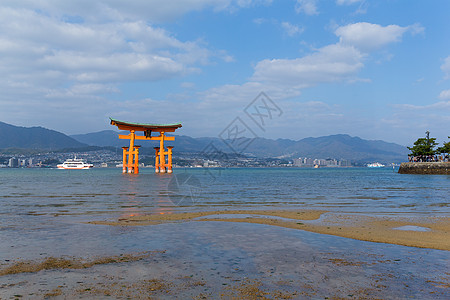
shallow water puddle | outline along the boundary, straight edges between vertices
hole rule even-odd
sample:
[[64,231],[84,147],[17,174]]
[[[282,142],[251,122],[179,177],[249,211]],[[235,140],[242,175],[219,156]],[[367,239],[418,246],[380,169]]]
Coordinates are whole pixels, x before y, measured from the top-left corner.
[[417,226],[411,225],[404,225],[406,226],[402,226],[398,227],[392,229],[397,230],[414,231],[424,232],[431,231],[431,229],[426,227]]

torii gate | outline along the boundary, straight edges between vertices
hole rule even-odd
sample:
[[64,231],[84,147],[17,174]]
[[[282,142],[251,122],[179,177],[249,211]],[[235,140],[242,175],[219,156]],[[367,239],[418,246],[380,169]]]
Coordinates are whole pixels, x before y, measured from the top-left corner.
[[[165,136],[165,132],[173,132],[178,128],[182,127],[181,123],[167,124],[151,124],[133,123],[121,121],[110,118],[111,124],[117,126],[119,130],[123,130],[130,131],[130,134],[126,135],[119,134],[119,139],[129,139],[130,143],[129,147],[122,147],[123,151],[123,173],[131,173],[138,174],[139,170],[138,155],[140,146],[135,145],[135,140],[156,140],[160,141],[160,147],[154,147],[155,151],[155,173],[172,173],[172,146],[168,146],[166,152],[164,149],[164,141],[174,141],[175,137],[169,137]],[[152,132],[158,132],[160,136],[151,136]],[[142,131],[144,135],[136,135],[136,131]],[[166,154],[167,156],[167,162],[166,159]]]

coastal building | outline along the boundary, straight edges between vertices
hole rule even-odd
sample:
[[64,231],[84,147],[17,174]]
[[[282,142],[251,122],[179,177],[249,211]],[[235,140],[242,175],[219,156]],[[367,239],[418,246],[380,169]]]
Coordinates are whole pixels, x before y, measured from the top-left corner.
[[347,160],[345,160],[343,159],[339,161],[339,166],[344,167],[349,167],[351,166],[351,162]]
[[326,159],[325,161],[325,165],[328,166],[338,166],[338,161],[335,159]]
[[304,158],[304,164],[309,165],[313,165],[314,161],[312,158]]
[[326,166],[326,160],[324,159],[315,159],[313,163],[315,165],[322,166]]
[[297,167],[312,167],[316,165],[318,166],[325,167],[323,166],[330,167],[347,167],[351,166],[351,162],[347,160],[343,159],[339,160],[330,158],[326,159],[317,159],[309,158],[303,157],[305,158],[299,157],[301,158],[297,158],[293,159],[293,165]]
[[294,166],[299,167],[303,166],[303,159],[301,158],[294,158],[293,161]]
[[16,168],[19,167],[19,160],[17,158],[13,157],[9,159],[8,162],[8,167],[12,168]]

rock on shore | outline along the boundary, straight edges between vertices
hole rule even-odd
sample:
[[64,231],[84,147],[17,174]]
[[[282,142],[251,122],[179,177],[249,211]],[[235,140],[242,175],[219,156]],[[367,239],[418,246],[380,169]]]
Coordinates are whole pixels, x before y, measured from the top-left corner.
[[403,174],[433,174],[450,175],[450,162],[410,162],[406,163],[401,163],[399,168],[398,173]]

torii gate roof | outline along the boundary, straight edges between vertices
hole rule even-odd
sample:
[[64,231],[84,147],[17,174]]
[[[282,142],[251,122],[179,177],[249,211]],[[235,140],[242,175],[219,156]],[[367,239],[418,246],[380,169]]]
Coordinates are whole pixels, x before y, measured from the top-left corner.
[[177,129],[183,126],[182,125],[181,123],[161,124],[134,123],[122,121],[111,118],[110,117],[111,123],[111,125],[115,125],[117,126],[119,130],[127,130],[144,131],[167,132],[173,132]]

